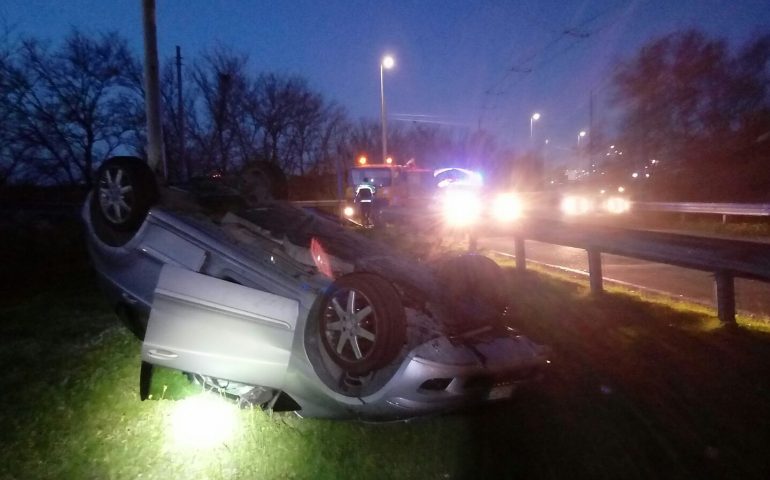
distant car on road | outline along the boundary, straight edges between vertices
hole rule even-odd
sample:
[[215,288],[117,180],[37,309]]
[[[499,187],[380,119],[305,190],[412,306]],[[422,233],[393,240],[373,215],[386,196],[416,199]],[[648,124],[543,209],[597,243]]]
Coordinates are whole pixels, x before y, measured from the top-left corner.
[[628,213],[631,207],[631,203],[627,195],[621,192],[617,193],[609,193],[604,189],[596,191],[574,191],[562,194],[559,207],[563,215],[570,217],[590,215],[599,215],[603,214],[620,215]]
[[118,156],[105,162],[98,171],[96,185],[82,211],[91,259],[111,302],[142,339],[143,385],[154,364],[188,372],[209,385],[252,403],[279,410],[295,410],[302,416],[370,418],[406,418],[510,397],[518,384],[537,377],[546,363],[546,350],[513,329],[506,311],[510,296],[502,271],[491,259],[478,255],[450,256],[427,266],[329,221],[274,197],[280,190],[269,188],[276,175],[254,166],[244,172],[248,192],[260,191],[247,201],[218,194],[216,205],[201,205],[190,190],[157,187],[154,176],[142,159]]

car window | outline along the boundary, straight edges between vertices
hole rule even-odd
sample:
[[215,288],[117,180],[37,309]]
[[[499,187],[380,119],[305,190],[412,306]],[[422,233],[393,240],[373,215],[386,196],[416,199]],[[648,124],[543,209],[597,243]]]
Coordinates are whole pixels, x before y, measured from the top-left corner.
[[372,169],[357,169],[351,170],[350,177],[351,184],[355,186],[364,183],[370,183],[378,187],[391,186],[392,182],[392,174],[390,169],[370,168]]

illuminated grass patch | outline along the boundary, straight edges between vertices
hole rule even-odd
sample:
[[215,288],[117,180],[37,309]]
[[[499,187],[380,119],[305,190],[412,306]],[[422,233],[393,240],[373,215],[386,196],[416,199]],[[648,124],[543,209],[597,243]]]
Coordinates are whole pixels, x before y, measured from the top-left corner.
[[235,441],[240,433],[239,425],[238,408],[232,401],[213,392],[204,392],[179,401],[178,401],[166,427],[169,438],[167,442],[180,450],[193,449],[207,450]]

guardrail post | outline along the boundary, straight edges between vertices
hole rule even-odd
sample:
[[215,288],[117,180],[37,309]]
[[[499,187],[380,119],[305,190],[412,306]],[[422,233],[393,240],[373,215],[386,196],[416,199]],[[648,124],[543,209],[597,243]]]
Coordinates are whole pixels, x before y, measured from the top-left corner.
[[720,321],[727,323],[735,323],[735,317],[736,309],[735,302],[734,279],[732,273],[725,271],[717,271],[714,275],[715,281],[714,283],[718,317]]
[[594,294],[598,294],[603,292],[603,280],[601,264],[601,251],[594,249],[587,249],[588,256],[589,278],[591,292]]
[[521,272],[526,271],[525,239],[521,237],[515,237],[514,241],[515,247],[516,269]]

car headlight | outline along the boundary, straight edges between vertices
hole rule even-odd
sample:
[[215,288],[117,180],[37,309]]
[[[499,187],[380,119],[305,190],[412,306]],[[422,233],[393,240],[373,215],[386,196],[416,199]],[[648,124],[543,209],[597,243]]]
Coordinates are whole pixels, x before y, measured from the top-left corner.
[[343,212],[344,216],[348,217],[352,217],[354,215],[355,211],[353,207],[349,206],[345,206],[343,210]]
[[522,204],[520,198],[514,194],[508,193],[503,194],[499,194],[494,200],[492,207],[492,214],[495,219],[501,222],[511,222],[521,217],[522,213]]
[[456,227],[462,227],[471,225],[477,221],[481,213],[481,202],[478,196],[475,192],[455,190],[451,190],[444,193],[442,201],[443,216],[447,224]]
[[561,203],[561,209],[563,213],[570,216],[587,214],[593,210],[593,202],[587,197],[576,195],[571,195],[564,197]]
[[604,209],[608,212],[614,214],[620,214],[628,212],[630,209],[630,202],[626,199],[622,197],[609,197],[604,203]]

